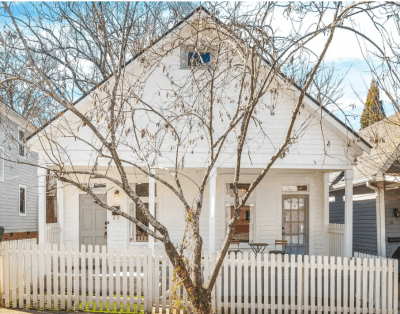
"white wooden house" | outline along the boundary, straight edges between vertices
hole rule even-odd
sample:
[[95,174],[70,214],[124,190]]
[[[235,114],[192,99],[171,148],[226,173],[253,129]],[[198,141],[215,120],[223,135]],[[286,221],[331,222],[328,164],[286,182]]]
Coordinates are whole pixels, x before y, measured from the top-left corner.
[[[370,145],[308,95],[304,99],[304,107],[296,122],[296,127],[307,121],[309,126],[300,139],[293,145],[285,158],[278,160],[250,198],[243,214],[245,221],[239,248],[246,251],[249,247],[247,242],[264,242],[269,244],[268,249],[275,250],[274,241],[284,238],[292,244],[287,248],[291,253],[328,255],[329,193],[329,176],[330,172],[345,171],[346,200],[345,219],[346,255],[352,255],[352,218],[353,164],[357,157],[370,150]],[[61,229],[60,242],[64,244],[95,244],[126,247],[143,246],[155,247],[161,245],[145,235],[123,218],[97,207],[89,196],[72,186],[59,184],[57,197],[58,209],[58,221]],[[204,249],[210,252],[218,251],[224,238],[233,200],[228,185],[233,182],[234,162],[228,147],[221,159],[225,161],[214,169],[205,198],[201,221],[201,231],[204,242]],[[250,183],[264,166],[271,156],[275,147],[279,147],[283,140],[299,91],[295,85],[285,87],[276,105],[275,115],[271,115],[269,110],[257,113],[264,124],[270,126],[265,130],[271,141],[253,149],[251,159],[243,158],[240,184]],[[129,182],[136,187],[157,217],[170,231],[171,238],[179,244],[184,228],[183,207],[177,197],[163,185],[141,174],[133,168],[127,168]],[[76,128],[78,119],[70,112],[65,112],[29,139],[30,146],[39,153],[39,162],[43,165],[51,166],[51,162],[46,156],[41,138],[44,133],[53,134],[68,153],[70,166],[91,170],[94,164],[91,148],[80,142],[75,142],[73,138],[63,136],[59,130],[67,125]],[[99,194],[105,193],[108,205],[119,206],[122,211],[135,213],[134,206],[125,194],[111,184],[98,181],[96,188]],[[143,96],[148,102],[156,103],[166,96],[158,93],[159,87],[167,83],[161,66],[153,71],[144,88]],[[163,59],[163,64],[172,69],[176,80],[185,75],[189,70],[182,65],[182,60],[187,57],[188,47],[177,47]],[[187,161],[182,172],[195,181],[200,181],[204,172],[204,153],[200,144]],[[155,45],[167,44],[177,31],[182,36],[190,37],[190,24],[194,19],[207,18],[208,13],[200,9],[194,12],[158,41]],[[44,173],[39,168],[39,241],[44,243],[45,217],[45,202]],[[103,93],[96,90],[76,102],[75,106],[83,113],[87,112],[93,104],[93,93]],[[168,152],[164,152],[167,157],[158,160],[156,172],[172,184],[172,178],[162,168],[172,166],[168,159]],[[126,73],[138,77],[142,71],[139,58],[134,58],[126,67]],[[195,199],[196,193],[194,182],[182,178],[184,191],[189,201]],[[89,139],[93,138],[87,127],[79,129],[79,135]],[[98,169],[106,168],[106,163],[99,162]],[[108,175],[118,175],[115,168]],[[236,250],[239,244],[232,244]],[[269,102],[267,94],[264,101]],[[126,152],[121,148],[122,156]],[[235,93],[233,86],[230,92]],[[142,54],[149,53],[150,49]]]

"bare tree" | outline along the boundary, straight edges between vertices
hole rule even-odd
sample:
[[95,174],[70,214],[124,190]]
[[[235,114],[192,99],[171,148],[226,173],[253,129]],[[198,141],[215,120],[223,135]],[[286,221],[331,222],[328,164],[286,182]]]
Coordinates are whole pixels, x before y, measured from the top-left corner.
[[[92,196],[97,204],[127,219],[161,242],[189,296],[195,313],[211,313],[211,293],[232,238],[242,208],[252,193],[278,159],[285,158],[293,144],[298,141],[318,112],[309,113],[304,123],[296,126],[296,120],[302,112],[306,92],[311,91],[324,104],[334,103],[340,93],[340,85],[327,78],[321,66],[337,29],[360,12],[373,12],[386,5],[361,1],[347,5],[340,3],[262,3],[247,7],[240,3],[207,3],[200,9],[195,11],[181,23],[182,13],[192,9],[191,4],[137,3],[79,3],[3,4],[2,18],[5,22],[5,30],[19,40],[1,43],[10,51],[23,51],[25,66],[16,71],[9,69],[1,77],[0,84],[19,82],[39,92],[64,109],[50,126],[41,130],[36,136],[43,148],[47,164],[41,166],[52,172],[58,180],[74,186]],[[205,282],[202,275],[201,256],[203,246],[200,225],[205,189],[215,169],[227,162],[228,157],[233,166],[234,211],[209,280]],[[181,244],[172,243],[168,229],[152,214],[128,183],[127,168],[133,168],[167,187],[180,201],[185,214],[185,229]],[[274,149],[244,196],[239,196],[238,184],[241,177],[243,160],[268,141],[261,115],[267,113],[274,116],[279,97],[287,90],[292,90],[294,106],[282,143]],[[104,180],[118,187],[133,201],[149,222],[149,227],[136,218],[109,205],[95,194],[89,183],[96,180]],[[188,198],[182,185],[183,171],[195,157],[203,164],[202,180],[198,182],[196,198],[192,201]],[[76,167],[66,147],[74,143],[92,151],[89,168]],[[279,13],[292,27],[285,35],[280,34],[274,18]],[[171,63],[164,60],[175,52],[190,47],[191,52]],[[323,42],[315,51],[311,51],[309,44],[322,36]],[[150,81],[154,72],[164,79],[159,84]],[[177,75],[176,68],[187,66],[186,75]],[[84,96],[85,105],[73,104],[80,96]],[[111,166],[117,168],[118,176],[110,175]],[[161,172],[174,180],[171,184]],[[302,25],[311,18],[313,23]]]

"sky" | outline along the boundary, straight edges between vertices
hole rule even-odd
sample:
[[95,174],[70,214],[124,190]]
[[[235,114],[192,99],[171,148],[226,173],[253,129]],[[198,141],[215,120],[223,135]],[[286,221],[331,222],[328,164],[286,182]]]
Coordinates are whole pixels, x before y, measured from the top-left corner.
[[[337,29],[335,32],[334,38],[328,50],[324,60],[326,66],[334,65],[337,71],[338,76],[345,75],[343,86],[344,95],[340,100],[338,104],[341,110],[334,110],[338,117],[345,121],[341,109],[347,114],[356,116],[356,119],[351,118],[346,121],[356,132],[360,127],[360,115],[361,115],[372,77],[367,64],[364,59],[364,54],[376,51],[374,47],[347,30]],[[279,13],[279,9],[275,14],[271,24],[277,31],[276,35],[280,34],[284,34],[292,30],[293,26],[298,27],[303,32],[310,27],[316,21],[316,16],[309,15],[306,19],[302,20],[294,25],[285,18],[283,12],[286,8],[282,8]],[[350,26],[364,34],[368,34],[371,39],[382,45],[381,39],[378,33],[367,16],[363,13],[355,16],[351,21],[346,22],[345,26]],[[316,53],[320,52],[326,40],[327,36],[320,35],[307,46]],[[382,16],[381,20],[388,32],[393,34],[397,32],[396,28]],[[388,101],[387,97],[381,92],[381,98],[383,101],[387,115],[393,113],[392,107]],[[255,8],[256,3],[243,2],[243,10]],[[331,21],[331,16],[328,15],[324,21],[328,25]],[[18,10],[15,10],[14,14],[18,15]]]
[[[356,36],[342,30],[334,39],[325,59],[325,64],[329,66],[333,64],[337,70],[337,75],[345,75],[343,83],[343,96],[339,102],[340,108],[345,112],[352,116],[357,117],[348,118],[348,121],[354,129],[358,131],[360,127],[360,118],[371,82],[373,78],[369,67],[365,59]],[[381,91],[379,96],[383,102],[386,114],[389,115],[394,113],[393,108],[385,94]],[[337,110],[334,112],[342,119],[345,117]],[[367,44],[367,49],[372,53],[372,46]],[[377,36],[374,39],[379,40]]]
[[[338,76],[346,75],[343,82],[343,95],[338,104],[341,110],[335,109],[334,113],[343,120],[345,117],[339,112],[342,110],[347,114],[352,115],[356,115],[356,118],[348,118],[347,122],[354,130],[358,131],[360,127],[360,118],[371,82],[372,78],[367,62],[365,60],[365,55],[371,55],[378,51],[374,46],[352,32],[341,29],[336,29],[332,42],[325,56],[324,61],[326,66],[334,65]],[[381,47],[386,47],[382,40],[380,35],[368,17],[365,13],[361,13],[350,20],[346,21],[344,25],[352,28],[366,35]],[[294,24],[289,23],[283,14],[275,16],[273,25],[279,25],[277,30],[280,34],[284,34],[293,28]],[[307,46],[314,52],[320,53],[327,38],[327,34],[319,36],[315,39]],[[379,21],[390,34],[398,34],[397,27],[378,12],[377,17]],[[303,31],[312,26],[316,19],[311,15],[294,26]],[[387,115],[394,113],[392,105],[389,102],[387,97],[381,92],[380,97],[383,102],[385,110]],[[331,22],[331,15],[324,19],[325,25]],[[378,58],[371,58],[373,62],[378,61]],[[400,35],[393,35],[396,37],[400,39]]]

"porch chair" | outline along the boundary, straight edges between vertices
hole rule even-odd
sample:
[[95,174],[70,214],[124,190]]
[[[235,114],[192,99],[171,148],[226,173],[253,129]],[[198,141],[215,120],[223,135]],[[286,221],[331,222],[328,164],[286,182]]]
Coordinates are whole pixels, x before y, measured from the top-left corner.
[[[275,240],[275,250],[268,252],[271,254],[279,254],[283,255],[287,252],[285,252],[285,248],[288,243],[288,241],[286,240]],[[282,250],[277,250],[276,247],[278,245],[282,246]]]
[[236,249],[229,249],[228,251],[228,255],[230,252],[234,252],[235,253],[235,257],[236,257],[238,252],[242,253],[243,252],[239,249],[240,243],[240,241],[238,241],[233,240],[230,244],[238,245],[238,249],[234,250]]

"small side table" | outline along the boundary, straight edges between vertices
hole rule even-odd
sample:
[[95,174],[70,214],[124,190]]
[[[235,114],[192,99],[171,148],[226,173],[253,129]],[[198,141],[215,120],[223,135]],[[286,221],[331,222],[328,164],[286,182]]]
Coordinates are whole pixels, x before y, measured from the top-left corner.
[[258,253],[262,253],[261,254],[265,251],[266,247],[270,244],[264,243],[248,243],[252,250],[255,254],[256,256]]

